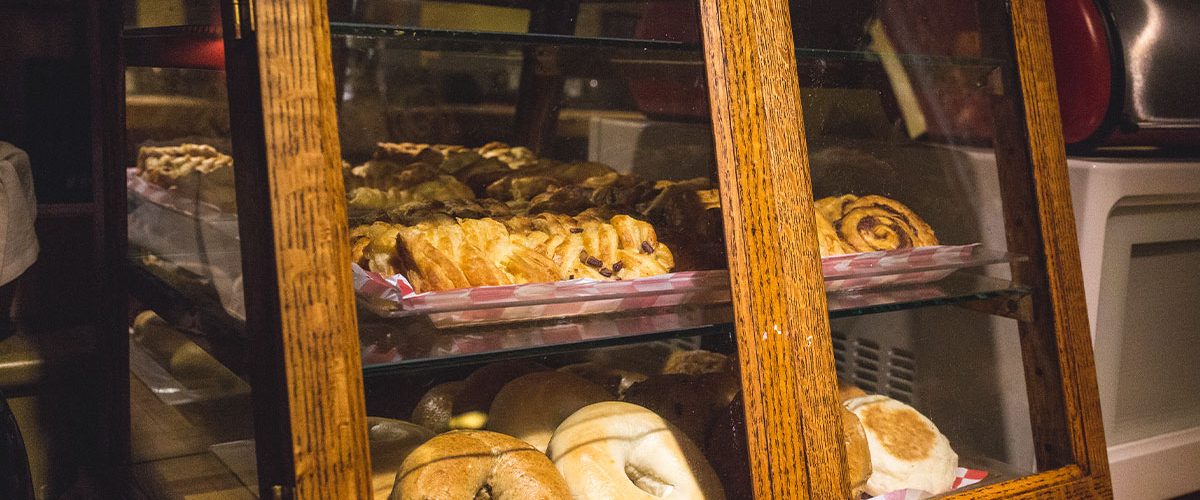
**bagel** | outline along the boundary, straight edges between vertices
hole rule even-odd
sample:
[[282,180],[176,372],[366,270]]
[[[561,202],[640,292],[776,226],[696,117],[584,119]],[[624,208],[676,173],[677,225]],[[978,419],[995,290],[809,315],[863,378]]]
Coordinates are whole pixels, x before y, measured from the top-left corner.
[[644,382],[633,385],[626,391],[622,400],[645,407],[665,418],[681,430],[696,443],[706,443],[707,432],[720,413],[725,410],[740,388],[735,376],[731,373],[711,373],[703,375],[671,374],[652,377]]
[[369,448],[372,470],[372,481],[373,499],[386,500],[395,482],[397,473],[406,457],[416,448],[434,436],[433,432],[426,428],[409,422],[375,417],[367,417]]
[[724,494],[719,480],[696,444],[671,424],[648,409],[629,403],[611,401],[592,404],[581,409],[566,419],[555,432],[548,449],[549,455],[565,479],[574,500],[659,500],[724,500]]
[[563,500],[570,498],[570,492],[562,476],[546,456],[521,440],[495,432],[467,430],[447,432],[434,437],[410,453],[403,463],[390,496],[390,500],[500,499]]
[[411,421],[438,433],[450,430],[450,421],[454,414],[453,402],[455,398],[462,390],[465,385],[464,381],[455,381],[437,385],[430,389],[417,403],[412,413]]
[[613,395],[620,396],[632,385],[647,380],[647,376],[639,372],[609,367],[597,362],[592,361],[563,366],[559,370],[577,375],[605,388]]
[[488,422],[488,429],[515,437],[528,443],[540,451],[545,451],[553,433],[560,423],[579,409],[590,404],[615,398],[602,387],[574,374],[556,371],[530,373],[515,379],[504,386],[492,402]]
[[858,417],[865,432],[873,470],[864,490],[870,495],[876,496],[902,489],[916,489],[935,495],[949,491],[954,481],[958,457],[951,447],[948,440],[929,419],[908,405],[882,395],[871,395],[845,401],[845,407]]
[[484,366],[476,370],[464,380],[463,390],[455,396],[453,402],[453,407],[455,414],[461,414],[469,412],[479,412],[488,413],[491,404],[496,395],[505,384],[525,374],[549,370],[544,365],[528,361],[517,360],[496,362]]

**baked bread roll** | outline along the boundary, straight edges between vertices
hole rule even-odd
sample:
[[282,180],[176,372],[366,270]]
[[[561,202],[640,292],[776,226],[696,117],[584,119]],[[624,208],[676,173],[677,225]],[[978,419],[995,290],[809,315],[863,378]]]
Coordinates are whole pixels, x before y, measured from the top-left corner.
[[948,440],[930,420],[908,405],[882,395],[871,395],[845,401],[845,407],[859,418],[866,435],[873,471],[865,487],[866,493],[873,496],[882,495],[896,490],[909,488],[921,490],[936,495],[949,491],[954,480],[958,457],[951,447]]
[[488,429],[521,439],[540,451],[545,452],[552,435],[560,423],[579,409],[590,404],[614,399],[612,395],[602,387],[570,373],[559,371],[546,371],[527,374],[513,380],[503,387],[492,402],[489,412]]
[[686,374],[697,375],[709,373],[723,373],[735,371],[734,360],[730,357],[720,353],[697,349],[698,350],[682,350],[671,353],[665,362],[661,371],[664,374]]
[[844,205],[842,217],[836,221],[835,226],[847,246],[859,252],[866,252],[936,245],[939,243],[932,228],[908,207],[894,200],[881,196],[872,195],[859,198]]
[[462,381],[454,381],[440,384],[433,387],[419,400],[412,412],[411,420],[415,423],[438,433],[450,430],[451,419],[455,415],[453,406],[454,400],[462,391],[466,384]]
[[838,392],[839,400],[844,403],[848,400],[868,395],[866,392],[854,385],[839,382],[838,387]]
[[651,377],[647,381],[635,384],[625,392],[622,400],[647,408],[671,422],[695,442],[706,443],[707,433],[713,422],[729,404],[740,389],[737,376],[727,373],[698,375],[674,374]]
[[386,500],[390,494],[403,461],[416,448],[434,436],[434,432],[424,427],[404,421],[373,417],[367,417],[370,460],[372,468],[372,484],[373,498],[377,500]]
[[476,370],[464,380],[463,390],[454,397],[453,408],[456,414],[460,414],[468,412],[488,412],[494,399],[501,389],[511,381],[526,374],[549,370],[545,366],[538,363],[520,360],[494,362],[483,366]]
[[452,431],[434,437],[410,453],[403,463],[390,496],[391,500],[501,499],[562,500],[569,498],[571,494],[560,473],[546,456],[521,440],[490,431]]
[[841,413],[843,428],[843,438],[847,456],[847,477],[851,490],[851,498],[860,498],[873,472],[870,449],[864,429],[856,415],[843,407]]
[[629,370],[610,367],[594,361],[590,361],[560,367],[559,371],[570,373],[583,378],[606,389],[612,395],[620,397],[628,388],[637,383],[644,381],[648,378],[645,374]]
[[604,499],[642,500],[725,499],[723,489],[712,468],[694,442],[669,423],[650,410],[625,402],[602,402],[584,407],[565,420],[555,432],[549,446],[548,453],[567,482],[572,498],[577,500]]

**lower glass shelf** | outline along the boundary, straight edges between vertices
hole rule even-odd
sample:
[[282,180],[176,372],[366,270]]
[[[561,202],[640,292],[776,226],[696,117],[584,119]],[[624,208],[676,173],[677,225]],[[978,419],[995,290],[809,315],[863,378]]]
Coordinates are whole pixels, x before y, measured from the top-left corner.
[[[686,304],[562,318],[547,318],[500,324],[437,328],[427,314],[400,318],[381,318],[360,310],[360,344],[365,376],[406,370],[547,354],[650,341],[733,333],[733,315],[730,303]],[[135,297],[174,325],[193,324],[187,331],[203,331],[203,342],[196,342],[237,373],[247,360],[244,320],[231,316],[213,292],[173,265],[148,256],[131,259],[129,276]],[[831,319],[925,307],[957,304],[984,312],[1019,318],[1030,292],[1026,287],[1007,281],[959,270],[936,282],[856,291],[840,291],[828,293],[828,309]]]

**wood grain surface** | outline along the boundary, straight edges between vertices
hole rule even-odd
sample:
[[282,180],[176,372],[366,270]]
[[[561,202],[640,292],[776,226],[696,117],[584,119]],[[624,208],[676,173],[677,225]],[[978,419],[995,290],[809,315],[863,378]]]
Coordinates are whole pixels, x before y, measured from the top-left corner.
[[1004,95],[995,97],[992,112],[995,120],[996,152],[1009,251],[1030,256],[1027,262],[1013,264],[1013,278],[1033,289],[1029,320],[1019,324],[1035,454],[1039,470],[1050,471],[970,492],[968,496],[1001,497],[1040,495],[1068,498],[1111,496],[1098,398],[1071,201],[1044,3],[1040,0],[1016,0],[1009,5],[981,2],[981,18],[995,20],[1010,19],[1009,24],[991,22],[983,37],[987,56],[1016,61],[1016,71],[1003,73]]
[[[1086,474],[1107,483],[1109,473],[1089,326],[1084,295],[1084,289],[1055,82],[1055,77],[1044,0],[1013,0],[1011,4],[1015,52],[1023,99],[1038,218],[1044,247],[1044,272],[1047,276],[1048,298],[1053,310],[1053,328],[1060,370],[1064,408],[1069,424],[1072,457]],[[1104,485],[1096,493],[1111,495],[1110,487]]]
[[233,41],[226,30],[235,159],[238,165],[238,200],[249,330],[254,337],[256,370],[252,379],[262,498],[370,498],[370,488],[362,372],[348,260],[347,228],[330,49],[329,21],[324,0],[259,0],[253,4],[243,3],[242,39]]
[[846,498],[845,447],[841,438],[835,372],[824,285],[819,263],[812,196],[788,3],[781,0],[703,0],[700,7],[732,290],[743,384],[753,486],[756,498]]

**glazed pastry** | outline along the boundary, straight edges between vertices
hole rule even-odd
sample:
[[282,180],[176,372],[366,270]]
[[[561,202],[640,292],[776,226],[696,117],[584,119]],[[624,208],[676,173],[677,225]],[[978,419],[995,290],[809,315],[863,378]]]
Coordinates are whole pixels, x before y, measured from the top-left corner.
[[434,211],[425,211],[406,216],[408,223],[394,225],[381,222],[355,227],[351,232],[352,259],[366,269],[388,275],[399,273],[405,276],[417,292],[447,290],[470,287],[547,282],[575,278],[610,279],[628,279],[669,273],[674,265],[671,249],[657,240],[653,226],[625,215],[616,215],[606,220],[591,212],[572,217],[556,214],[543,214],[533,217],[513,216],[503,222],[487,217],[475,219],[459,218]]
[[865,252],[937,245],[938,241],[932,228],[906,206],[896,201],[882,196],[871,195],[859,198],[843,206],[844,213],[835,226],[847,245],[859,252]]
[[818,210],[814,217],[817,229],[817,234],[820,256],[824,257],[844,254],[855,253],[855,250],[847,245],[841,238],[838,232],[829,220],[824,215],[822,210]]
[[845,212],[845,206],[850,203],[858,199],[858,197],[852,194],[844,194],[846,195],[828,197],[817,199],[815,203],[818,213],[822,214],[830,223],[834,223],[842,218]]
[[478,499],[498,499],[565,500],[571,495],[564,479],[547,456],[519,439],[490,431],[452,431],[434,437],[409,454],[403,463],[390,496],[391,500]]

